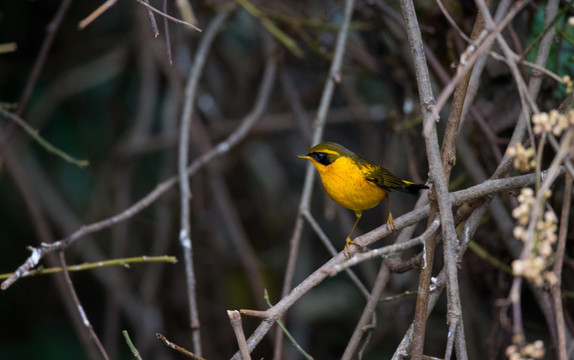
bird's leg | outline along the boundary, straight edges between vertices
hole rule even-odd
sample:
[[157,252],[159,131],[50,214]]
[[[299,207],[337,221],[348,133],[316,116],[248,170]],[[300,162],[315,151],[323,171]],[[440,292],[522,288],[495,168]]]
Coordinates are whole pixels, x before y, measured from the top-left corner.
[[356,210],[355,212],[356,218],[356,220],[351,230],[346,238],[346,244],[344,250],[350,259],[352,256],[350,249],[350,244],[357,246],[357,247],[361,247],[361,245],[360,245],[352,240],[351,241],[351,236],[355,229],[360,219],[361,219],[362,213],[360,210]]
[[390,228],[393,233],[397,233],[397,229],[394,223],[394,222],[391,211],[390,197],[388,194],[386,198],[387,200],[387,204],[389,213],[387,221],[387,224]]

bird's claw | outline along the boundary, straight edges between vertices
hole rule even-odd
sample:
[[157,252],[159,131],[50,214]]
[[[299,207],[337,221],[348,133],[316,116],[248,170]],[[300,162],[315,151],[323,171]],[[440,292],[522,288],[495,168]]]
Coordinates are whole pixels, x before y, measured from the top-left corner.
[[390,229],[393,233],[394,235],[397,231],[397,229],[394,223],[394,221],[391,213],[390,212],[388,217],[387,224],[388,225]]
[[344,248],[344,251],[349,258],[353,257],[352,256],[350,245],[354,245],[362,249],[364,247],[362,246],[356,242],[350,239],[350,237],[347,237],[346,240],[346,244]]

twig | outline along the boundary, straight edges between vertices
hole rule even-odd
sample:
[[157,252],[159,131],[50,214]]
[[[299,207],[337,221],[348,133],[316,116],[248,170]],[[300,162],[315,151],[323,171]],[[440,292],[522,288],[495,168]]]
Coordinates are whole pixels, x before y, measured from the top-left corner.
[[79,22],[78,27],[79,30],[82,30],[92,23],[93,21],[114,5],[118,1],[116,0],[107,0],[106,2],[101,5],[89,15],[85,18]]
[[38,55],[32,69],[23,92],[18,103],[18,109],[15,111],[16,115],[21,116],[26,106],[45,63],[49,51],[50,51],[56,35],[65,16],[73,0],[63,0],[55,15],[46,28],[47,32]]
[[178,174],[180,190],[181,208],[181,226],[179,240],[183,249],[184,255],[190,317],[190,321],[194,350],[198,355],[202,355],[200,336],[200,325],[197,306],[196,293],[196,281],[194,272],[192,243],[191,239],[190,210],[191,191],[187,171],[190,147],[190,132],[199,82],[211,46],[220,29],[229,16],[231,12],[220,12],[210,23],[199,45],[188,79],[188,83],[185,90],[184,107],[181,118],[178,158]]
[[135,346],[134,346],[132,341],[127,330],[123,330],[122,333],[130,350],[136,359],[141,360],[142,360],[141,356],[139,352]]
[[[514,3],[514,5],[504,19],[489,33],[480,40],[482,40],[479,46],[471,45],[461,57],[461,61],[457,69],[457,73],[445,87],[444,87],[436,101],[436,105],[431,109],[433,112],[433,117],[436,121],[438,114],[444,106],[456,86],[460,80],[473,65],[476,61],[479,55],[486,52],[490,47],[498,35],[514,17],[528,2],[523,0],[519,0]],[[425,123],[425,132],[427,131],[427,127],[429,123]],[[426,100],[421,97],[421,101]]]
[[235,0],[238,4],[242,6],[247,12],[255,18],[259,20],[264,27],[281,43],[295,56],[301,58],[303,57],[303,53],[295,41],[279,28],[255,6],[248,0]]
[[467,36],[454,20],[450,15],[442,2],[442,0],[435,0],[439,7],[442,13],[445,17],[449,23],[457,32],[467,43],[471,43],[474,41],[469,37]]
[[8,42],[4,43],[0,43],[0,54],[4,54],[14,52],[17,50],[17,43],[15,42]]
[[[330,241],[317,222],[308,210],[303,212],[303,215],[328,250],[331,256],[335,256],[338,252],[334,247]],[[344,269],[351,280],[367,300],[370,295],[368,290],[358,277],[352,270],[348,269]]]
[[416,291],[407,291],[409,290],[405,291],[396,295],[388,296],[380,299],[379,302],[388,302],[403,298],[407,296],[414,295],[418,294],[417,293]]
[[[488,206],[488,202],[485,202],[470,215],[464,226],[463,232],[464,236],[462,239],[461,246],[457,257],[462,258],[466,250],[466,247],[472,238]],[[440,296],[446,284],[446,272],[444,267],[440,272],[438,276],[435,277],[428,301],[428,307],[426,316],[428,316],[434,307]],[[414,320],[396,350],[391,360],[396,360],[403,359],[408,356],[408,350],[412,345],[414,329],[417,323]],[[423,355],[421,359],[425,358]]]
[[62,268],[64,269],[63,274],[68,290],[73,301],[85,327],[88,332],[99,350],[102,356],[105,360],[109,360],[109,356],[101,343],[90,322],[79,299],[75,290],[69,274],[67,270],[64,253],[63,251],[59,251],[59,258]]
[[564,193],[558,238],[558,243],[556,251],[556,256],[553,271],[557,282],[552,286],[551,290],[556,321],[558,346],[557,351],[559,360],[567,360],[568,356],[567,352],[564,315],[562,302],[561,283],[562,269],[565,251],[565,247],[568,230],[568,226],[571,208],[572,178],[568,173],[565,178]]
[[[264,292],[264,284],[263,273],[260,268],[260,262],[252,245],[246,230],[241,222],[240,211],[233,201],[231,193],[224,180],[219,167],[214,163],[208,165],[209,177],[210,178],[209,185],[212,189],[215,205],[218,209],[221,217],[221,222],[227,226],[230,237],[237,253],[238,258],[244,269],[245,275],[249,282],[253,297],[258,308],[265,308],[265,303],[261,296]],[[196,121],[194,124],[192,133],[197,147],[203,153],[207,153],[213,149],[208,133],[203,124]],[[216,226],[220,227],[223,225],[217,224]]]
[[[306,352],[298,343],[295,339],[287,329],[281,320],[277,320],[277,323],[285,335],[291,342],[294,347],[307,359],[309,360],[313,360],[313,357]],[[268,307],[272,307],[267,290],[265,288],[264,294],[264,298],[268,306]]]
[[227,312],[229,319],[237,340],[242,360],[251,360],[250,352],[247,348],[246,340],[242,325],[241,317],[239,312],[235,310],[234,311],[228,310]]
[[5,117],[11,120],[19,126],[31,137],[41,146],[47,151],[54,154],[59,157],[68,162],[76,165],[80,167],[84,167],[89,165],[89,160],[80,160],[73,157],[69,155],[63,151],[59,149],[50,143],[40,135],[38,131],[29,125],[26,121],[21,118],[16,114],[6,110],[0,106],[0,113]]
[[[148,6],[147,9],[148,15],[152,29],[152,32],[155,38],[159,36],[159,30],[157,24],[157,23],[153,14],[153,11],[151,10],[151,6]],[[149,0],[143,0],[143,2],[147,5],[149,5]]]
[[184,348],[174,343],[169,341],[165,336],[159,333],[156,333],[156,335],[157,339],[164,343],[164,344],[170,348],[175,350],[180,353],[189,357],[196,360],[206,360],[206,359],[200,356],[195,354]]
[[[135,0],[139,3],[150,10],[154,12],[175,23],[180,24],[195,30],[199,32],[202,32],[203,30],[195,25],[191,23],[178,19],[169,15],[164,12],[161,11],[150,5],[143,0]],[[225,11],[221,13],[228,13],[228,11]]]
[[[54,239],[47,215],[53,215],[50,211],[46,211],[43,207],[39,198],[38,190],[34,185],[30,178],[30,174],[25,168],[25,162],[20,158],[10,149],[6,149],[7,151],[3,153],[2,163],[6,168],[10,175],[18,192],[21,197],[29,215],[29,225],[35,233],[37,238],[35,242],[46,243],[52,243]],[[64,277],[55,277],[54,288],[51,293],[58,296],[61,300],[65,310],[68,314],[87,354],[88,358],[93,359],[100,358],[99,351],[93,343],[88,332],[85,331],[85,326],[80,317],[76,316],[77,312],[77,308],[69,294]],[[57,256],[46,258],[46,263],[50,266],[57,266],[60,264]],[[0,127],[0,137],[4,136]]]
[[[546,65],[550,50],[554,42],[554,27],[551,25],[555,19],[558,8],[558,0],[550,0],[545,9],[545,30],[540,41],[535,63],[540,66],[546,67]],[[529,116],[525,118],[521,117],[518,122],[513,132],[509,146],[513,146],[516,142],[521,141],[527,128],[529,129],[530,120]],[[536,99],[542,83],[542,74],[534,71],[530,78],[528,86],[528,93],[532,99]],[[503,168],[502,165],[507,157],[506,154],[501,163],[493,175],[493,177],[505,176],[509,170]],[[531,44],[533,45],[538,41],[536,41]],[[528,48],[525,52],[529,52]],[[538,36],[537,40],[541,38]]]
[[370,297],[365,307],[362,314],[349,341],[341,359],[346,360],[350,360],[353,356],[359,346],[364,334],[369,327],[367,326],[372,319],[382,293],[389,279],[390,275],[389,268],[382,262]]
[[512,268],[504,263],[494,256],[488,253],[489,252],[477,243],[472,240],[469,244],[469,248],[479,257],[485,261],[486,261],[492,266],[500,269],[509,275],[512,275]]
[[[564,164],[571,177],[574,177],[574,166],[571,161],[572,159],[568,157],[564,159]],[[560,147],[560,146],[553,134],[548,134],[548,140],[553,149],[557,152],[559,151]]]
[[[558,75],[552,71],[540,65],[533,63],[521,58],[515,59],[521,64],[525,65],[548,76],[557,82],[561,84],[566,84],[566,82]],[[492,58],[498,61],[502,61],[506,62],[508,60],[504,56],[493,51],[490,51],[489,54]]]
[[[472,73],[467,88],[464,107],[462,115],[462,122],[465,121],[468,110],[472,105],[479,88],[480,79],[488,59],[488,53],[486,52],[479,55],[473,66]],[[512,1],[513,0],[501,0],[498,5],[494,18],[496,23],[500,23],[507,13]],[[478,21],[478,17],[483,24],[484,20],[480,14],[477,18]],[[487,6],[490,7],[492,0],[487,0]]]
[[[64,0],[61,3],[54,17],[46,27],[47,31],[42,44],[40,51],[37,56],[23,91],[18,102],[17,108],[15,111],[16,116],[21,116],[25,108],[26,107],[46,61],[47,56],[51,48],[57,33],[58,33],[60,26],[73,0]],[[13,134],[15,127],[13,125],[7,129],[0,142],[0,155],[2,156]]]
[[[138,263],[144,263],[165,262],[173,264],[177,263],[177,259],[173,256],[144,256],[140,257],[136,257],[116,259],[106,260],[93,263],[87,263],[76,265],[69,265],[66,270],[69,272],[76,272],[112,266],[120,266],[129,267],[129,264]],[[25,277],[58,273],[64,270],[60,267],[54,267],[52,268],[45,268],[29,271]],[[12,273],[7,273],[3,274],[0,274],[0,279],[6,279],[13,275]]]
[[[195,24],[198,22],[190,2],[186,0],[175,0],[175,4],[184,20],[190,23]],[[230,10],[233,6],[232,2],[227,5],[223,5],[220,7],[216,7],[217,12],[225,10]]]
[[[464,107],[467,97],[466,98],[469,83],[472,75],[472,71],[468,71],[461,79],[455,89],[447,122],[445,133],[442,140],[441,155],[441,159],[444,171],[444,176],[449,181],[452,168],[456,162],[456,140],[458,136],[463,114]],[[471,42],[476,41],[484,29],[484,20],[479,11],[476,17],[471,36]],[[440,5],[440,0],[437,0]]]
[[354,254],[353,257],[340,264],[335,265],[332,269],[328,269],[329,275],[333,276],[340,272],[367,260],[377,257],[384,257],[394,253],[398,253],[415,246],[425,244],[425,240],[437,230],[440,224],[440,220],[435,219],[423,234],[410,240],[390,245],[363,253]]
[[[173,63],[171,47],[171,40],[169,28],[168,20],[165,16],[164,19],[164,26],[165,38],[166,50],[170,66],[171,65],[174,64]],[[163,0],[163,9],[162,9],[164,13],[167,13],[167,0]]]

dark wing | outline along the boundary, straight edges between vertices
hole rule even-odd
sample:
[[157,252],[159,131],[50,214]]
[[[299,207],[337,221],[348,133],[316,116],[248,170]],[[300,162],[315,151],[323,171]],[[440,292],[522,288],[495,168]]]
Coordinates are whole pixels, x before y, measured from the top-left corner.
[[364,166],[362,167],[364,176],[366,180],[371,182],[388,191],[396,190],[413,194],[417,194],[419,190],[428,188],[427,186],[402,180],[394,175],[389,171],[376,164],[366,160]]

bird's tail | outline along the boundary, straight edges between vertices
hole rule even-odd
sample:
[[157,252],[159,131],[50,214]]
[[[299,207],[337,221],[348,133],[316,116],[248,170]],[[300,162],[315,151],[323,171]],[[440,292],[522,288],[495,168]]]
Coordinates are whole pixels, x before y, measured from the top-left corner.
[[418,192],[422,189],[428,189],[429,187],[423,184],[419,184],[403,180],[403,181],[406,185],[398,191],[407,192],[413,194],[418,194]]

